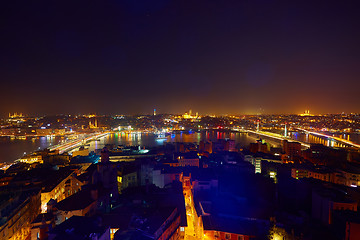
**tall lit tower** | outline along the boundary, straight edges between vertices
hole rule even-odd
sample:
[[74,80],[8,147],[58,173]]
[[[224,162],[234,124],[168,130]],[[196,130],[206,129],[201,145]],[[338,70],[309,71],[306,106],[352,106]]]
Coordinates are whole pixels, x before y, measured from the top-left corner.
[[259,120],[257,120],[257,131],[259,131]]
[[284,137],[287,137],[287,125],[285,123],[284,133]]
[[156,115],[156,109],[154,109],[153,114],[155,117]]

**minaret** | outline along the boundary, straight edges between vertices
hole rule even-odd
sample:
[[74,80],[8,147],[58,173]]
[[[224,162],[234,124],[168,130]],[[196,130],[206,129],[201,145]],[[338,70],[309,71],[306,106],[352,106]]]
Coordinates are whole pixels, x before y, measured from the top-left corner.
[[287,125],[285,123],[284,133],[284,137],[287,137]]
[[259,131],[259,119],[257,122],[257,131]]
[[154,109],[153,114],[155,117],[156,115],[156,109]]

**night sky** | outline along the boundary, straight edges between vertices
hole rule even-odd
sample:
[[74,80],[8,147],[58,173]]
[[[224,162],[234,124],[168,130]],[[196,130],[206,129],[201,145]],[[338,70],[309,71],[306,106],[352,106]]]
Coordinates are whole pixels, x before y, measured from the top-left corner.
[[75,113],[122,114],[151,113],[155,107],[158,113],[182,113],[189,109],[204,114],[300,113],[307,109],[314,113],[360,112],[360,18],[358,1],[274,0],[164,0],[60,1],[56,0],[38,1],[22,1],[10,0],[1,2],[0,9],[0,76],[1,80],[0,113],[5,116],[8,112],[23,112],[31,115],[38,114]]

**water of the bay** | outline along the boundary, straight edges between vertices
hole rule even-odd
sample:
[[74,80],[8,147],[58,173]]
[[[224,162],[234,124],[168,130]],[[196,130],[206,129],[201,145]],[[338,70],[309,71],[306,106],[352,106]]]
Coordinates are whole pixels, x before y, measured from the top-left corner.
[[251,142],[255,142],[256,138],[245,133],[223,132],[214,131],[192,132],[184,132],[169,135],[163,139],[159,139],[155,134],[149,133],[128,134],[126,133],[116,133],[108,135],[102,138],[97,141],[91,142],[88,147],[90,151],[103,148],[107,144],[121,145],[138,146],[142,146],[149,147],[160,146],[167,142],[182,142],[193,143],[198,144],[202,140],[230,139],[235,141],[241,147],[248,146]]
[[[107,144],[121,145],[144,146],[149,147],[160,146],[167,142],[185,142],[198,143],[202,140],[231,139],[235,141],[240,147],[246,147],[252,142],[256,141],[256,136],[242,133],[215,131],[189,132],[184,131],[169,135],[164,139],[159,139],[155,134],[147,133],[132,134],[122,133],[112,133],[96,141],[90,142],[88,146],[89,150],[92,151],[103,148]],[[17,159],[18,159],[31,152],[49,147],[49,146],[58,144],[60,141],[64,141],[65,137],[35,137],[23,139],[13,139],[9,137],[0,137],[0,163],[5,162],[10,163]],[[301,141],[312,143],[320,143],[328,146],[332,146],[332,142],[325,138],[320,137],[316,137],[302,133],[291,133],[291,138]],[[343,134],[341,138],[360,143],[360,134]],[[271,141],[273,145],[279,144],[279,142]]]
[[[248,145],[252,142],[256,142],[256,138],[245,133],[236,133],[212,131],[205,131],[201,132],[181,132],[169,135],[164,139],[159,139],[155,134],[149,133],[135,133],[131,134],[125,133],[113,133],[99,139],[99,140],[90,142],[86,147],[91,151],[102,148],[107,144],[121,145],[154,147],[163,145],[166,142],[189,142],[198,144],[202,140],[231,139],[236,141],[236,143],[243,147]],[[35,137],[23,139],[13,139],[9,137],[0,137],[0,162],[5,162],[10,163],[22,157],[26,154],[58,144],[65,139],[62,137]]]
[[64,137],[27,137],[26,139],[22,139],[6,137],[0,137],[0,163],[5,162],[10,163],[20,158],[29,153],[42,149],[46,148],[52,145],[58,144]]

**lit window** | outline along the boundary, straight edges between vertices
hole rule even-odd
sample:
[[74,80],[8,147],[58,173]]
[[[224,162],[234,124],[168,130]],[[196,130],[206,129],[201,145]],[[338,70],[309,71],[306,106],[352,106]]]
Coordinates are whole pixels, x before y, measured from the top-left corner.
[[184,227],[180,227],[180,231],[184,232],[182,231],[184,231]]
[[122,177],[118,176],[117,179],[117,180],[120,184],[122,181]]

